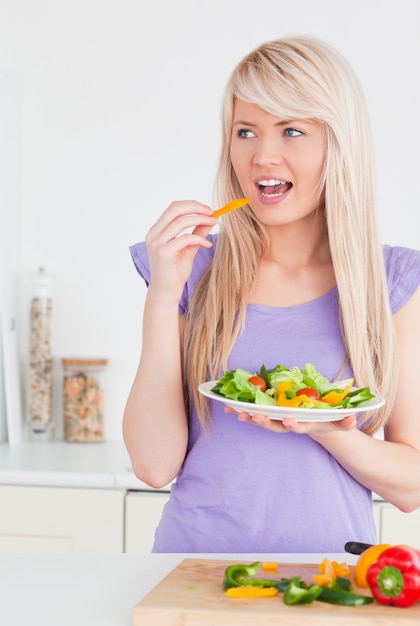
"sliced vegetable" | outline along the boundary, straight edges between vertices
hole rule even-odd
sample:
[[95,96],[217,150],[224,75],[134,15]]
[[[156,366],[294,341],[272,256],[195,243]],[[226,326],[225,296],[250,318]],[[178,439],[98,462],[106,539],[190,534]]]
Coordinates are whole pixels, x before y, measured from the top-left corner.
[[277,570],[279,566],[279,563],[277,562],[262,562],[262,564],[261,565],[263,570]]
[[321,592],[316,599],[319,601],[326,602],[332,604],[348,606],[360,606],[370,604],[374,601],[372,596],[369,596],[360,594],[356,594],[350,591],[327,586],[321,588]]
[[252,376],[248,379],[248,382],[252,384],[264,392],[267,388],[267,384],[264,378],[260,376],[256,375]]
[[302,585],[301,577],[297,576],[291,580],[284,593],[283,599],[285,604],[290,605],[311,603],[318,598],[323,588],[317,585],[307,586],[304,582]]
[[351,570],[346,563],[339,563],[336,561],[331,561],[325,557],[319,566],[319,575],[314,575],[313,579],[315,583],[322,586],[326,586],[338,578],[342,578],[346,576],[350,575]]
[[[283,601],[288,605],[312,603],[316,600],[338,605],[353,606],[359,606],[373,603],[373,596],[354,594],[349,580],[343,576],[338,576],[326,586],[313,584],[309,585],[303,581],[300,575],[290,578],[273,579],[253,578],[261,566],[261,562],[255,562],[249,565],[238,564],[229,566],[225,569],[223,584],[226,596],[237,598],[259,598],[276,596],[278,592],[283,592]],[[331,565],[334,572],[346,571],[345,564],[339,564],[335,561],[331,562],[325,559]],[[278,563],[265,563],[266,569],[271,569],[271,565],[277,567]]]
[[339,404],[347,395],[351,389],[353,383],[353,379],[350,384],[340,391],[333,390],[327,393],[322,397],[323,401],[329,403],[327,404],[335,405]]
[[263,364],[258,372],[254,373],[240,368],[225,372],[212,388],[213,392],[233,400],[264,405],[273,405],[297,408],[314,408],[323,409],[356,407],[360,403],[375,397],[368,387],[357,389],[352,388],[353,378],[333,383],[330,383],[323,375],[319,373],[311,363],[306,363],[304,370],[297,367],[288,368],[282,365],[277,365],[269,371]]
[[240,564],[236,565],[232,565],[226,568],[224,575],[223,587],[226,590],[233,587],[249,586],[262,587],[275,587],[276,581],[271,579],[257,578],[252,578],[258,571],[260,567],[260,562],[255,562],[249,565],[244,565]]
[[216,210],[212,213],[212,217],[218,217],[231,211],[235,210],[244,206],[250,202],[250,198],[238,198],[240,199],[235,199],[229,202],[221,208]]
[[278,590],[274,587],[258,587],[247,585],[246,586],[234,587],[229,588],[224,592],[227,596],[235,598],[261,598],[272,597],[278,594]]
[[413,548],[402,546],[393,546],[383,551],[379,556],[376,563],[372,564],[367,571],[366,578],[371,591],[375,599],[380,603],[386,605],[393,605],[399,607],[409,607],[420,600],[420,551]]
[[318,390],[312,387],[305,387],[296,391],[296,396],[304,395],[308,398],[319,400],[321,399],[321,396]]

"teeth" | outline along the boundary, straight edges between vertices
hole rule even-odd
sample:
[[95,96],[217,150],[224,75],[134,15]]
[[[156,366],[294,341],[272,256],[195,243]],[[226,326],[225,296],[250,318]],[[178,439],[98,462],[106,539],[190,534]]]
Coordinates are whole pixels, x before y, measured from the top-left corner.
[[286,182],[275,179],[270,179],[266,180],[261,180],[257,183],[261,186],[270,186],[280,185],[284,185],[288,184]]

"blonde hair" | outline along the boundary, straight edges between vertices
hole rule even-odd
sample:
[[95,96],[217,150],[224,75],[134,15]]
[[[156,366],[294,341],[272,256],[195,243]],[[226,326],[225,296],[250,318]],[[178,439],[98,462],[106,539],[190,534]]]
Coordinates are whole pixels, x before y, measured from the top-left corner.
[[[321,182],[330,247],[339,296],[341,325],[344,343],[356,380],[387,397],[386,405],[373,415],[366,414],[366,432],[374,433],[386,423],[391,413],[396,389],[396,344],[383,258],[376,217],[372,144],[366,104],[359,82],[352,68],[342,55],[326,44],[316,39],[296,36],[265,43],[245,57],[234,70],[226,87],[222,109],[222,145],[215,187],[218,204],[243,195],[230,161],[230,147],[234,100],[239,99],[256,105],[275,116],[285,119],[311,119],[323,124],[326,144],[326,158]],[[259,264],[267,249],[267,240],[263,225],[258,222],[250,208],[224,215],[213,260],[199,281],[188,310],[184,338],[184,375],[203,426],[208,425],[210,419],[206,402],[196,389],[200,382],[218,377],[227,366],[227,358],[234,342],[243,328],[248,298],[255,282]]]

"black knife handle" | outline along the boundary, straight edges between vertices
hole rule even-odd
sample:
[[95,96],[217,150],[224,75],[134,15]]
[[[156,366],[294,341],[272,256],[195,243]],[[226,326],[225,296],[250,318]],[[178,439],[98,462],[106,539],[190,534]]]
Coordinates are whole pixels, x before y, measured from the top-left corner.
[[372,544],[363,543],[359,542],[351,541],[353,542],[347,542],[344,547],[345,547],[345,551],[350,553],[352,554],[359,555],[369,548],[372,547]]

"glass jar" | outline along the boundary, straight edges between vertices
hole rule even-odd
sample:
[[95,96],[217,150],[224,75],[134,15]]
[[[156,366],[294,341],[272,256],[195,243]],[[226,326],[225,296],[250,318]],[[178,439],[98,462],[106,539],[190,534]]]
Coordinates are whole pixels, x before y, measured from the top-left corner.
[[104,400],[103,379],[108,360],[103,358],[62,358],[63,374],[63,431],[64,439],[70,442],[95,442],[104,440]]
[[52,307],[51,286],[51,278],[41,266],[32,280],[30,303],[29,354],[28,389],[28,424],[33,434],[39,436],[47,433],[52,430],[52,398],[53,376],[53,362],[51,348]]

